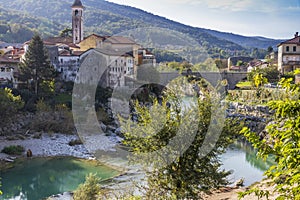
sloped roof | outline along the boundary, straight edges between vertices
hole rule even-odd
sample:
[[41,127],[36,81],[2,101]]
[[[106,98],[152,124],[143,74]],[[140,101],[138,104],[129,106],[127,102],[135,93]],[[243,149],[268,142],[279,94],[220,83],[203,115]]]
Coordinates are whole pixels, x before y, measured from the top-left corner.
[[82,0],[75,0],[72,6],[73,7],[83,7],[83,5],[81,1]]
[[73,51],[73,54],[72,55],[78,56],[82,55],[85,51]]
[[95,48],[94,50],[100,53],[111,56],[128,56],[133,57],[132,54],[132,52],[124,50],[120,50],[118,51],[114,49],[108,48]]
[[50,37],[46,39],[44,39],[44,44],[50,44],[48,45],[52,44],[54,45],[59,43],[63,44],[67,44],[68,45],[73,43],[73,38],[69,36],[67,37]]
[[103,40],[107,38],[107,36],[101,36],[96,34],[92,34],[88,36],[83,39],[80,43],[85,40],[89,39],[89,38],[94,36],[95,37],[100,39]]
[[18,63],[19,63],[19,60],[12,59],[7,57],[8,56],[0,56],[0,63],[15,63],[13,64]]
[[136,42],[130,38],[129,37],[117,36],[112,36],[110,37],[109,37],[104,40],[105,42],[109,42],[113,44],[136,44]]
[[297,36],[293,38],[285,41],[279,44],[278,46],[282,45],[283,44],[295,44],[300,45],[300,36]]

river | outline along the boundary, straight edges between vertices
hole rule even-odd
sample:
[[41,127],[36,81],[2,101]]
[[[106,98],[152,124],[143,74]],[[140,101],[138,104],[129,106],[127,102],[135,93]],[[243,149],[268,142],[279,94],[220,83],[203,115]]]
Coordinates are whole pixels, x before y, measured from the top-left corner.
[[[80,183],[84,182],[85,176],[89,173],[96,173],[103,180],[110,178],[119,174],[120,172],[103,165],[95,161],[90,161],[79,159],[64,157],[66,158],[35,158],[16,161],[16,166],[1,173],[2,181],[2,185],[1,190],[5,193],[0,198],[1,199],[38,200],[42,198],[67,191],[71,191],[77,188]],[[233,182],[241,178],[245,178],[245,185],[247,186],[263,178],[263,172],[268,168],[271,163],[270,161],[264,161],[256,158],[256,152],[248,143],[242,142],[236,142],[228,148],[227,152],[220,156],[221,160],[223,163],[222,169],[232,170],[233,174],[229,176],[229,180]]]

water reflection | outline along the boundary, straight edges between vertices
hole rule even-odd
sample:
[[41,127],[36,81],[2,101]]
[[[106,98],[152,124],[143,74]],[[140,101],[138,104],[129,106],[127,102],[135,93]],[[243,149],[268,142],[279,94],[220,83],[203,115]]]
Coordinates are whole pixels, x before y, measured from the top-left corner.
[[248,186],[255,182],[260,181],[264,176],[263,174],[265,170],[267,170],[273,163],[272,159],[267,159],[265,162],[263,159],[257,158],[256,154],[257,152],[249,143],[240,141],[233,144],[228,148],[227,152],[220,156],[223,163],[222,169],[231,170],[233,171],[233,174],[229,176],[229,181],[233,182],[241,178],[245,178],[245,185]]
[[70,191],[76,189],[78,185],[84,181],[86,174],[91,173],[96,173],[103,179],[109,178],[118,174],[119,172],[95,162],[71,158],[34,158],[36,159],[27,160],[20,162],[13,168],[4,172],[1,172],[2,182],[1,190],[5,193],[0,197],[0,199],[21,199],[36,200],[66,191]]

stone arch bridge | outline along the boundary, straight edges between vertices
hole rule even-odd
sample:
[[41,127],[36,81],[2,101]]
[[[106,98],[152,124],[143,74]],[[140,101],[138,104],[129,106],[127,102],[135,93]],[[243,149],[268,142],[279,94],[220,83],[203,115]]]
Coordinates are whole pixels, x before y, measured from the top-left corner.
[[180,74],[177,72],[161,72],[160,75],[160,82],[162,85],[166,85],[171,81],[176,78],[180,76],[192,75],[198,77],[204,78],[206,80],[214,86],[220,81],[226,79],[228,84],[226,89],[230,89],[228,90],[234,89],[237,83],[247,78],[247,72],[229,72],[223,71],[225,72],[182,72],[184,73]]

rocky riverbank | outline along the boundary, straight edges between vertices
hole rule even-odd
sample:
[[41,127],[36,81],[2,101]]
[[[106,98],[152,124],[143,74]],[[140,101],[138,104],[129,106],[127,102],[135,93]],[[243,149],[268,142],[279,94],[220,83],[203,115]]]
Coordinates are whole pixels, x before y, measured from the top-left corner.
[[[8,141],[7,137],[0,137],[0,150],[7,146],[16,145],[24,146],[25,152],[20,156],[24,157],[26,156],[26,152],[29,148],[32,152],[32,155],[36,157],[60,156],[71,156],[81,158],[85,158],[85,159],[93,157],[82,144],[70,146],[69,143],[78,139],[77,135],[54,134],[48,134],[44,133],[44,134],[40,133],[37,139],[34,135],[25,137],[21,139],[17,139],[17,137],[12,140],[10,138]],[[7,155],[8,154],[1,153],[0,156],[1,160],[9,156]]]
[[272,116],[274,113],[274,111],[270,110],[268,106],[262,105],[249,106],[238,102],[230,102],[229,104],[228,102],[228,107],[226,110],[226,116],[230,118],[236,118],[240,120],[243,120],[249,128],[253,131],[258,133],[262,132],[265,127],[269,121],[270,121]]

